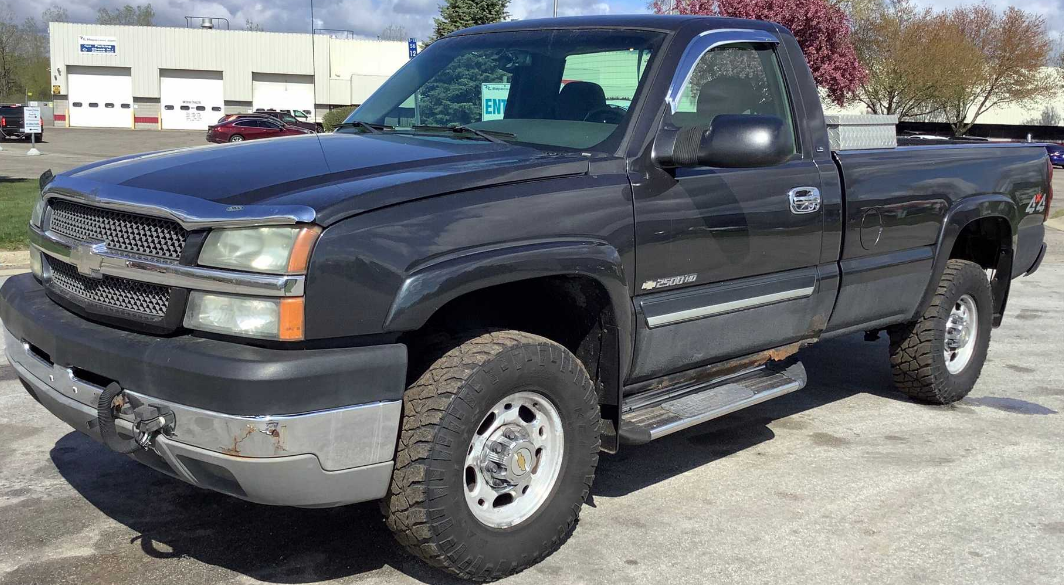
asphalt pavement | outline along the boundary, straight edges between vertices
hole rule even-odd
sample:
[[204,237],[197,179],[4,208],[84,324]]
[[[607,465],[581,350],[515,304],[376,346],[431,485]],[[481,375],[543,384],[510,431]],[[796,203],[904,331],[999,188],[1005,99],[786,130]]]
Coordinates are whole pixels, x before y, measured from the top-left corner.
[[36,179],[46,170],[51,169],[55,174],[89,163],[122,155],[193,146],[208,145],[205,131],[163,131],[115,129],[62,128],[45,127],[44,132],[44,142],[37,145],[40,156],[26,156],[31,144],[27,141],[5,140],[0,142],[0,177]]
[[[986,368],[971,396],[950,408],[914,404],[892,388],[885,339],[866,343],[860,334],[823,342],[800,352],[811,380],[803,390],[645,445],[602,457],[592,493],[572,540],[542,563],[503,582],[516,584],[569,583],[616,585],[654,583],[926,584],[1058,584],[1064,574],[1064,287],[1064,232],[1047,230],[1050,251],[1037,274],[1014,281],[1004,324],[994,331]],[[321,510],[264,507],[186,485],[115,454],[61,423],[26,395],[6,360],[0,365],[0,585],[60,584],[371,583],[457,583],[406,555],[383,525],[376,503]]]

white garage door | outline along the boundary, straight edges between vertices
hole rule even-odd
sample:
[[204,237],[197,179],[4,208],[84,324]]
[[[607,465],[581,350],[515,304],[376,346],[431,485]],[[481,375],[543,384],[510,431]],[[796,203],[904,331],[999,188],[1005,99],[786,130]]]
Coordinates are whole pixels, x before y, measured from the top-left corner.
[[314,100],[314,95],[311,76],[296,75],[253,73],[252,81],[253,85],[253,110],[301,110],[309,113],[313,112]]
[[78,66],[70,66],[68,69],[69,125],[77,127],[102,127],[133,128],[134,114],[130,68]]
[[223,114],[224,99],[222,77],[222,71],[160,70],[161,121],[163,129],[175,129],[204,130],[211,124],[215,123]]

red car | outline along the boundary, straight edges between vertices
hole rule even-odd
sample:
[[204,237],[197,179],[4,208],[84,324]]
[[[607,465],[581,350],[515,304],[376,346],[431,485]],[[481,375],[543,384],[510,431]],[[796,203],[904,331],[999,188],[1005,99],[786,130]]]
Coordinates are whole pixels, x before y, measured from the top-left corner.
[[307,134],[312,134],[313,132],[302,128],[286,125],[276,120],[266,117],[235,118],[208,127],[207,141],[216,143],[235,142],[265,138]]

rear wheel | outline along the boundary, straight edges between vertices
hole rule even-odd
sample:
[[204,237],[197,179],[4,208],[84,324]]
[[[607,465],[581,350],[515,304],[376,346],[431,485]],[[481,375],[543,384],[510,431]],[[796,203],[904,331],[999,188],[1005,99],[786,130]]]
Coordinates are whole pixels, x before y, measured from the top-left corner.
[[890,334],[891,363],[895,385],[905,394],[916,400],[936,404],[948,404],[961,399],[971,391],[978,378],[986,358],[992,326],[992,304],[991,291],[986,273],[979,265],[968,261],[954,259],[949,261],[931,303],[918,321],[892,330]]
[[242,135],[238,134],[234,134],[229,138],[229,142],[239,142],[244,141],[244,137]]
[[407,550],[433,565],[465,579],[488,581],[521,571],[552,553],[570,536],[593,480],[599,452],[599,412],[596,391],[583,366],[569,351],[548,339],[517,331],[494,331],[471,338],[442,355],[405,393],[403,422],[391,488],[383,503],[387,523]]

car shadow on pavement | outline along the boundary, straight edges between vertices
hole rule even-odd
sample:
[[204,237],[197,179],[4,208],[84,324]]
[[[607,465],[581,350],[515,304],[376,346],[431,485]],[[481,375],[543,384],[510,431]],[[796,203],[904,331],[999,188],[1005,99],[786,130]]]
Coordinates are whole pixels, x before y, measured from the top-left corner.
[[[258,505],[195,487],[116,454],[76,431],[63,436],[51,450],[51,458],[63,478],[87,501],[109,517],[138,534],[128,542],[149,557],[159,559],[187,557],[263,581],[275,583],[306,583],[358,575],[388,566],[426,583],[463,583],[420,563],[400,548],[384,524],[376,502],[326,509],[304,509]],[[769,423],[864,392],[891,399],[907,400],[893,389],[886,357],[886,342],[866,343],[857,335],[808,347],[800,353],[811,380],[805,389],[642,446],[622,448],[619,455],[601,457],[592,496],[619,497],[775,438]]]
[[863,341],[863,333],[818,343],[799,352],[798,357],[804,364],[809,378],[807,386],[801,390],[702,424],[641,446],[623,446],[618,454],[601,456],[591,496],[614,497],[623,496],[690,470],[703,466],[771,440],[776,436],[770,425],[797,431],[805,429],[830,433],[830,428],[815,429],[813,424],[798,420],[780,420],[859,394],[871,394],[885,399],[912,402],[894,388],[888,358],[887,336],[884,332],[876,342]]
[[[260,505],[195,487],[116,454],[76,431],[63,436],[50,451],[51,458],[61,475],[82,497],[110,518],[138,534],[127,543],[153,559],[189,558],[270,583],[307,583],[353,576],[390,566],[424,583],[463,583],[426,566],[402,550],[384,524],[377,502],[325,509],[306,509]],[[118,550],[123,543],[109,543]],[[148,558],[139,562],[154,563]]]

